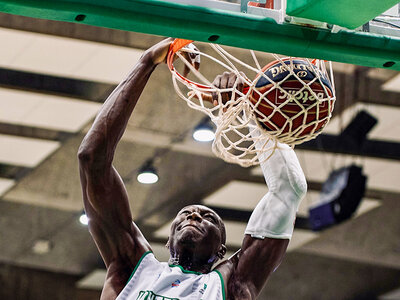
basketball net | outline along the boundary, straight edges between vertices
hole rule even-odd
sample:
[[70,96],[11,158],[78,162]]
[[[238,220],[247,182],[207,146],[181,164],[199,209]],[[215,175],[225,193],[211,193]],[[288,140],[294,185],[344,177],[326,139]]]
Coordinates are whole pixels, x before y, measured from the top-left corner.
[[[285,58],[272,54],[276,61],[281,63],[281,67],[289,74],[279,81],[272,81],[265,73],[254,51],[249,50],[253,62],[253,66],[242,61],[234,56],[217,44],[209,44],[220,59],[188,46],[192,41],[176,39],[171,46],[167,60],[176,93],[192,108],[207,114],[216,127],[215,138],[212,145],[212,150],[215,155],[228,162],[238,164],[244,167],[256,165],[270,157],[281,142],[293,146],[315,138],[327,124],[332,115],[333,106],[336,99],[334,85],[332,66],[329,61],[329,73],[326,68],[325,61],[305,59],[310,66],[308,70],[314,73],[313,80],[306,82],[295,71],[296,65],[293,57]],[[237,74],[236,81],[231,88],[219,89],[212,84],[214,78],[208,78],[193,67],[191,63],[184,57],[184,52],[195,54],[212,61],[218,65],[220,69]],[[288,77],[295,78],[302,86],[295,91],[286,89],[281,85]],[[175,66],[178,60],[190,69],[191,75],[196,81],[189,79],[178,72]],[[255,88],[256,84],[262,76],[268,81],[268,90],[261,92]],[[297,110],[294,115],[288,116],[282,111],[287,104],[296,105]],[[270,92],[280,92],[279,103],[273,103],[266,97]],[[284,122],[280,126],[274,125],[273,116],[278,114]],[[313,104],[306,107],[301,104],[305,94],[308,99],[313,99]],[[266,104],[271,113],[267,115],[259,110]],[[311,85],[318,83],[322,88],[316,93]],[[223,101],[222,93],[229,93],[231,99]],[[239,80],[247,86],[243,90],[238,89]],[[212,94],[217,101],[212,104],[209,99]],[[324,114],[319,113],[324,106]],[[267,130],[264,124],[269,124]]]

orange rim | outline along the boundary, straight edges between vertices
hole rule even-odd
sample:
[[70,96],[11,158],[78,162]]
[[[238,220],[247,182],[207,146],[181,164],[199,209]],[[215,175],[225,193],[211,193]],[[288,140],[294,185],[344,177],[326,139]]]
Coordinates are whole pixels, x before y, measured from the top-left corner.
[[179,39],[177,38],[171,43],[167,57],[167,64],[171,72],[173,72],[177,74],[177,76],[188,83],[192,84],[200,88],[207,89],[211,89],[212,87],[195,82],[190,80],[179,73],[175,68],[173,64],[174,59],[176,52],[177,52],[184,47],[189,44],[193,42],[193,40]]
[[[187,82],[200,88],[207,89],[212,89],[212,87],[210,86],[201,84],[193,81],[185,77],[176,70],[173,64],[174,60],[175,54],[184,47],[193,42],[195,42],[192,40],[182,39],[176,38],[171,44],[168,52],[167,59],[167,64],[171,72],[172,72],[176,73],[178,77]],[[276,60],[271,62],[262,68],[261,72],[256,76],[256,78],[261,75],[264,71],[274,64],[280,61]],[[245,86],[242,93],[246,94],[250,88],[249,86]],[[316,59],[312,59],[312,64],[316,64]],[[289,56],[288,58],[283,58],[282,61],[290,60]],[[292,59],[302,59],[296,57]]]
[[[167,57],[167,64],[171,72],[173,72],[177,74],[177,76],[188,83],[192,84],[200,88],[207,89],[212,89],[212,87],[207,85],[205,85],[192,81],[189,79],[185,77],[176,70],[173,64],[175,55],[178,51],[187,45],[193,42],[193,40],[180,39],[178,38],[171,43]],[[243,89],[243,93],[247,93],[249,89],[248,85]]]
[[176,53],[177,52],[185,46],[193,42],[193,40],[179,39],[175,39],[171,44],[169,50],[167,58],[167,63],[170,70],[173,70],[174,69],[173,64],[173,59]]

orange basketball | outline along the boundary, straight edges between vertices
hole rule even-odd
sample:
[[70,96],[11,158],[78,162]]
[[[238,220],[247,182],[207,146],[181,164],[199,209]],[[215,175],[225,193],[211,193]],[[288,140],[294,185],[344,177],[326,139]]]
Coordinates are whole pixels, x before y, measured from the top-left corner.
[[[285,58],[285,59],[273,61],[262,69],[262,73],[257,76],[257,80],[250,97],[250,101],[254,104],[257,111],[257,119],[266,130],[273,131],[280,131],[281,134],[290,133],[298,137],[303,137],[308,135],[308,134],[321,131],[328,121],[328,117],[333,109],[333,89],[327,77],[314,65],[305,59],[299,58]],[[293,69],[293,73],[289,72]]]

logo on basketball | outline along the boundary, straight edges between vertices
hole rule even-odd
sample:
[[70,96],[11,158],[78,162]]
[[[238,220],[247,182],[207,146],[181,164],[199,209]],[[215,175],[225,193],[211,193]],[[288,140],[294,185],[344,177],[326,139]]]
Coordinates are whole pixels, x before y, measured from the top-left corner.
[[308,71],[299,71],[298,73],[297,71],[297,76],[299,76],[301,78],[306,77],[308,73],[306,72]]
[[[297,105],[295,100],[297,100],[301,103],[307,105],[305,106],[312,105],[314,101],[322,101],[326,98],[325,94],[323,90],[315,90],[312,92],[306,89],[300,91],[300,89],[286,89],[284,93],[280,90],[276,90],[276,104],[281,104],[288,101],[287,105]],[[321,103],[320,108],[325,108],[326,101]]]
[[291,69],[292,70],[300,77],[306,77],[308,76],[310,71],[310,75],[315,73],[316,71],[314,67],[310,64],[306,63],[308,64],[303,63],[299,60],[294,60],[292,65],[289,61],[285,61],[285,65],[281,64],[280,62],[275,65],[267,69],[266,75],[274,80],[274,81],[277,80],[276,77],[282,78],[288,75]]
[[270,131],[279,131],[283,133],[295,132],[297,129],[297,137],[301,137],[306,136],[311,133],[319,132],[325,126],[333,108],[332,88],[330,83],[328,77],[320,72],[317,67],[305,59],[295,58],[297,59],[284,59],[273,62],[263,68],[261,73],[258,76],[254,89],[250,95],[250,100],[254,105],[256,115],[262,127]]

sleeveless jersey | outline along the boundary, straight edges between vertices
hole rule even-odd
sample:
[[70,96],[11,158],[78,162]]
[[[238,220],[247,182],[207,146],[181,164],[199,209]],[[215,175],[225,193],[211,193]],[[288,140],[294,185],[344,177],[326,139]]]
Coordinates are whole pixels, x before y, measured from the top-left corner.
[[119,300],[212,300],[225,300],[225,296],[224,283],[221,274],[216,270],[206,274],[184,270],[181,266],[169,265],[163,262],[159,262],[151,252],[145,252],[136,266],[127,284],[116,299]]

